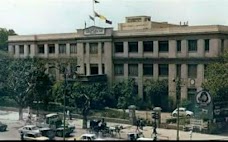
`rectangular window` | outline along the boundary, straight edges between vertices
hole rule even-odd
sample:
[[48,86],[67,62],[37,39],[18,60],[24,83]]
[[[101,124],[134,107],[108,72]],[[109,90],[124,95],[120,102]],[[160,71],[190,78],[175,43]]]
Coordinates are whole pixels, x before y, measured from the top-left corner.
[[98,74],[98,64],[90,64],[90,67],[91,75],[95,75]]
[[31,47],[32,46],[28,45],[28,54],[32,53],[31,52]]
[[70,54],[77,54],[77,44],[75,43],[71,44],[70,45]]
[[153,52],[153,41],[143,41],[143,51],[146,52]]
[[169,50],[169,46],[168,41],[160,41],[158,42],[159,46],[159,52],[168,52]]
[[124,64],[114,64],[114,73],[116,76],[120,75],[124,75]]
[[88,74],[87,73],[87,68],[85,63],[84,65],[84,75]]
[[197,52],[197,40],[188,40],[188,51],[193,52]]
[[102,74],[105,74],[105,66],[106,65],[102,64]]
[[209,39],[205,39],[205,51],[208,52],[209,52]]
[[177,40],[176,42],[177,52],[181,52],[181,40]]
[[98,43],[90,43],[90,54],[98,54]]
[[128,42],[129,52],[130,53],[137,53],[138,51],[138,42]]
[[168,76],[168,72],[169,72],[168,68],[168,64],[159,64],[159,76]]
[[38,44],[38,53],[40,54],[44,54],[44,44],[40,44],[39,46]]
[[85,55],[86,53],[86,43],[83,43],[83,51]]
[[116,42],[114,43],[115,49],[115,53],[123,53],[125,51],[123,50],[124,48],[123,42]]
[[50,44],[48,45],[49,53],[50,54],[54,54],[55,52],[55,45],[54,44]]
[[181,78],[181,64],[176,64],[176,77]]
[[104,52],[104,42],[102,42],[101,45],[101,50],[103,54]]
[[15,54],[15,45],[13,45],[13,54]]
[[197,65],[195,64],[189,64],[188,67],[188,78],[197,78]]
[[131,76],[138,76],[138,64],[129,64],[128,67],[128,75]]
[[20,54],[24,54],[24,45],[19,45],[19,52]]
[[150,76],[154,75],[153,74],[153,64],[143,64],[143,75]]
[[66,44],[59,44],[59,53],[62,54],[66,54]]

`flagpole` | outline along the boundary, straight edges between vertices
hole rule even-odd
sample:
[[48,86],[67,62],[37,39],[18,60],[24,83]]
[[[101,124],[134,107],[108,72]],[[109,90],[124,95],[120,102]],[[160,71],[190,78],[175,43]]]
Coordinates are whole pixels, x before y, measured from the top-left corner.
[[93,2],[93,10],[94,22],[94,27],[95,25],[95,17],[94,4],[95,2],[96,1],[92,0]]

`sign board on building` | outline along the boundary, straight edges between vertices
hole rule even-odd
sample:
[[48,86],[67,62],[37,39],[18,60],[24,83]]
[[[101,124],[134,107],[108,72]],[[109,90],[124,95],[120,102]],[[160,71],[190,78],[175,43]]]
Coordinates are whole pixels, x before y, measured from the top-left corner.
[[84,35],[100,35],[105,34],[105,29],[103,28],[98,27],[94,26],[91,26],[91,27],[84,29]]

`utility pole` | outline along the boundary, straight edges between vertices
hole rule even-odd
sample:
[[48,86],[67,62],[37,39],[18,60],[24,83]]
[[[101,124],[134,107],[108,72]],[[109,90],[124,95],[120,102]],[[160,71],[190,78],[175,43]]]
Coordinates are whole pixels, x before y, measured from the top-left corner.
[[175,80],[176,84],[176,99],[177,111],[178,109],[177,114],[177,141],[179,141],[179,107],[181,92],[180,79],[178,78]]

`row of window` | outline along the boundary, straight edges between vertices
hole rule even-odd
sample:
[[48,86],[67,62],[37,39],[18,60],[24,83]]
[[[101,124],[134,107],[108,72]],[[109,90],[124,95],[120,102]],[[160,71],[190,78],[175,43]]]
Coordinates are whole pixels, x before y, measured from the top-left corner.
[[[89,43],[89,53],[92,54],[98,54],[98,43]],[[77,54],[77,45],[76,43],[72,43],[71,45],[70,43],[70,54]],[[38,44],[37,47],[37,53],[39,54],[43,54],[45,53],[45,49],[44,44]],[[59,52],[59,54],[66,54],[66,44],[59,44],[58,50]],[[48,44],[48,53],[51,54],[55,54],[56,51],[55,44]],[[25,50],[24,52],[24,45],[19,45],[19,52],[20,54],[24,54]],[[104,52],[104,44],[102,41],[101,46],[101,50],[103,54]],[[28,54],[32,53],[31,52],[31,50],[30,45],[26,45],[28,46]],[[86,45],[84,42],[83,47],[84,53],[86,53]],[[13,48],[13,52],[15,55],[15,45]]]
[[[168,52],[169,50],[169,44],[168,40],[164,41],[158,41],[158,48],[159,52]],[[153,41],[143,41],[143,51],[146,52],[152,52],[154,51],[153,46]],[[128,42],[128,52],[131,53],[137,53],[138,51],[138,42]],[[197,52],[197,40],[188,40],[188,51],[191,52]],[[116,42],[114,43],[115,49],[115,53],[123,53],[124,51],[124,46],[123,42]],[[181,52],[181,40],[177,40],[176,43],[176,50],[177,52]],[[209,52],[209,39],[205,39],[204,42],[205,42],[204,47],[205,51],[208,52]]]
[[[188,64],[188,78],[197,78],[197,64]],[[161,76],[168,76],[169,69],[168,64],[159,64],[158,67],[158,75]],[[128,75],[131,76],[138,76],[138,64],[128,64]],[[153,64],[143,64],[143,75],[146,76],[153,76]],[[124,75],[124,64],[115,64],[114,67],[114,73],[116,76],[120,76]],[[177,64],[176,67],[176,72],[178,77],[181,77],[181,64]],[[205,67],[206,69],[206,64]]]
[[[90,74],[93,75],[98,75],[99,73],[99,71],[98,64],[90,64]],[[76,71],[77,71],[77,64],[75,63],[71,63],[70,66],[70,72],[73,73]],[[60,66],[60,74],[63,74],[67,65],[66,63],[62,63]],[[55,74],[55,69],[51,68],[49,68],[49,73]],[[105,66],[106,65],[102,64],[102,74],[105,74]],[[84,64],[84,73],[86,76],[87,69],[86,64]],[[48,65],[52,66],[55,64],[51,64],[51,63]]]

